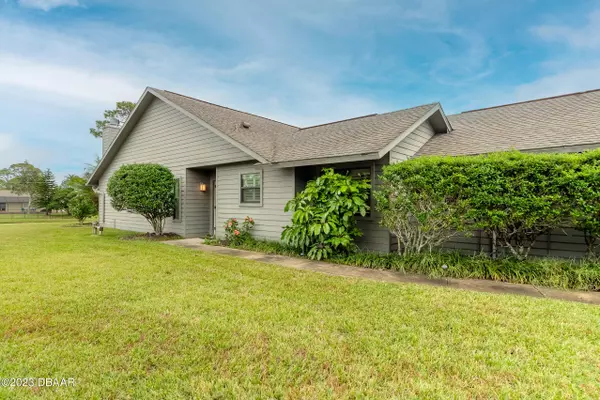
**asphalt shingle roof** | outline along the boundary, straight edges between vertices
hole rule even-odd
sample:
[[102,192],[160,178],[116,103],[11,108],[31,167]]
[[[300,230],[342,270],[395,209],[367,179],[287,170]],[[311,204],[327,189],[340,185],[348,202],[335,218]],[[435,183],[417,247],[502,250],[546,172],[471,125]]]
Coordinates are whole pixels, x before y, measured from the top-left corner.
[[600,143],[600,90],[584,92],[472,111],[447,116],[454,130],[450,134],[436,135],[421,148],[417,155],[457,155],[478,154],[511,149],[528,150],[587,144]]
[[[278,136],[287,134],[298,130],[300,128],[252,114],[217,105],[197,99],[164,90],[152,89],[167,99],[193,115],[199,118],[246,147],[268,160],[273,159],[274,143]],[[249,128],[243,128],[242,123],[248,123]]]
[[435,103],[383,114],[377,114],[301,129],[291,133],[277,138],[274,162],[282,162],[371,153],[380,151],[438,104]]
[[[305,128],[300,128],[256,115],[232,109],[168,91],[156,89],[152,89],[162,96],[271,162],[282,162],[370,153],[381,150],[438,104],[429,104],[403,110],[382,114],[376,114]],[[243,127],[244,122],[249,127]]]

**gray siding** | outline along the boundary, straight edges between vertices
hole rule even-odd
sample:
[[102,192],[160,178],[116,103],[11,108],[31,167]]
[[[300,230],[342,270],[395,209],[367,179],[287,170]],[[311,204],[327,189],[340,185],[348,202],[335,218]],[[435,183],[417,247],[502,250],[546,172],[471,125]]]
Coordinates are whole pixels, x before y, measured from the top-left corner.
[[[255,219],[255,227],[252,233],[255,238],[274,240],[280,240],[282,229],[291,222],[291,213],[284,212],[285,204],[295,196],[294,168],[262,168],[249,163],[226,166],[218,166],[216,171],[217,191],[217,206],[216,233],[219,238],[224,236],[224,222],[228,219],[233,217],[243,220],[247,215]],[[262,171],[262,205],[244,205],[240,203],[240,177],[241,173],[257,172]]]
[[[357,217],[357,224],[363,233],[363,236],[356,241],[357,245],[363,250],[379,252],[389,252],[391,243],[391,236],[388,230],[380,225],[381,214],[377,211],[375,199],[373,197],[371,207],[371,214],[367,217]],[[389,163],[389,158],[387,155],[381,159],[374,162],[372,166],[372,182],[373,190],[377,189],[381,182],[379,177],[382,173],[383,167]]]
[[[253,160],[247,154],[160,100],[154,99],[121,147],[99,182],[99,192],[106,193],[108,179],[121,165],[135,163],[159,163],[169,168],[181,181],[181,221],[168,220],[165,228],[165,232],[174,232],[188,237],[185,227],[189,223],[192,231],[199,232],[205,222],[194,220],[194,214],[187,218],[185,199],[188,198],[194,202],[195,211],[199,210],[195,191],[199,191],[198,186],[186,184],[187,168],[239,162]],[[151,227],[142,216],[124,212],[117,212],[111,207],[108,195],[106,195],[105,213],[101,211],[100,219],[107,227],[142,232],[150,231]]]
[[[530,255],[541,257],[576,258],[580,258],[586,255],[586,247],[584,239],[583,232],[578,231],[571,228],[564,228],[555,231],[548,235],[544,235],[540,236],[532,248]],[[471,236],[457,235],[443,245],[441,249],[448,250],[457,250],[462,253],[466,254],[491,253],[491,244],[490,239],[484,232],[478,231]]]
[[[186,236],[191,237],[203,237],[210,233],[210,213],[212,189],[210,185],[211,171],[202,171],[187,169],[185,182],[186,186],[185,191],[185,213],[184,217],[186,228]],[[199,189],[201,183],[205,183],[208,189],[202,193]]]
[[406,160],[414,156],[420,149],[435,133],[430,123],[427,121],[412,132],[390,151],[390,164]]

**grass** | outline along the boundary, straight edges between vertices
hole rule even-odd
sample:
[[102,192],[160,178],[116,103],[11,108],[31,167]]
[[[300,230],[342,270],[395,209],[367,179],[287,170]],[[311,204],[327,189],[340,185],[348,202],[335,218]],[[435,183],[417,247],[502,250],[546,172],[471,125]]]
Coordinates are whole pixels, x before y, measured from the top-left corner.
[[[520,261],[508,257],[495,260],[486,255],[469,256],[454,252],[445,252],[404,256],[393,253],[385,254],[370,252],[358,252],[348,255],[339,255],[324,261],[341,264],[377,269],[390,269],[407,273],[420,274],[436,278],[444,277],[464,279],[484,279],[515,283],[552,287],[563,289],[574,289],[588,291],[600,291],[600,259],[585,259],[581,260],[569,259],[533,258],[524,261]],[[251,240],[234,247],[271,254],[277,254],[297,257],[297,251],[282,243],[271,241]],[[220,241],[209,241],[205,243],[221,245]]]
[[45,222],[68,221],[75,221],[74,217],[64,214],[52,214],[48,216],[44,214],[4,214],[0,213],[0,224],[13,223],[38,223]]
[[0,377],[76,377],[77,385],[71,388],[0,388],[0,398],[131,398],[475,398],[597,398],[600,388],[600,307],[582,304],[507,295],[495,295],[408,284],[390,284],[327,276],[149,242],[118,240],[125,233],[107,229],[104,236],[91,236],[88,228],[68,228],[59,223],[34,225],[0,225]]

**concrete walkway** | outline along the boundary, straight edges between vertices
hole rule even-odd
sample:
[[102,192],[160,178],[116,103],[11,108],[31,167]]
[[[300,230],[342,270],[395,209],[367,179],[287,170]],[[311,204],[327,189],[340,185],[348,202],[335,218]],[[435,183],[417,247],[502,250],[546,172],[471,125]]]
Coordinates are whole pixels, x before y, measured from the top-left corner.
[[302,270],[317,272],[330,275],[374,280],[379,281],[401,283],[405,282],[492,293],[521,295],[535,297],[540,297],[594,304],[600,304],[600,292],[568,291],[530,285],[505,283],[496,281],[472,279],[437,278],[430,278],[422,275],[408,274],[396,271],[371,269],[352,266],[347,266],[298,258],[276,255],[269,255],[261,253],[204,244],[202,239],[184,239],[163,242],[165,244],[236,257]]

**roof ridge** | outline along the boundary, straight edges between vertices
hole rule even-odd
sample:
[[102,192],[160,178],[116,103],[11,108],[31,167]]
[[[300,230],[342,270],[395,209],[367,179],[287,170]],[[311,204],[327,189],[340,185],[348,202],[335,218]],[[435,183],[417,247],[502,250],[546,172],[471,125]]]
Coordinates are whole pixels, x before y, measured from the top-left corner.
[[300,128],[300,130],[304,130],[322,126],[330,125],[338,123],[343,122],[365,118],[380,115],[376,113],[372,113],[374,114],[371,114],[355,117],[340,120],[319,124]]
[[300,129],[299,127],[292,125],[270,118],[244,111],[221,105],[204,100],[189,96],[163,89],[156,89],[158,90],[173,94],[178,96],[187,98],[192,100],[201,102],[229,110],[242,113],[248,115],[260,118],[281,124],[298,129]]
[[422,104],[420,105],[396,110],[383,113],[374,113],[366,115],[355,117],[345,119],[326,123],[305,127],[300,128],[300,130],[304,130],[317,127],[329,125],[338,123],[343,122],[364,118],[376,116],[381,116],[395,113],[402,112],[418,108],[428,106],[433,106],[440,103],[437,102],[432,103]]
[[505,107],[536,102],[541,101],[549,100],[566,97],[573,96],[595,92],[600,91],[600,87],[599,89],[594,89],[585,91],[569,93],[560,95],[553,96],[534,99],[523,101],[505,104],[476,109],[464,111],[458,114],[453,114],[456,115],[465,114],[475,112],[483,111]]

